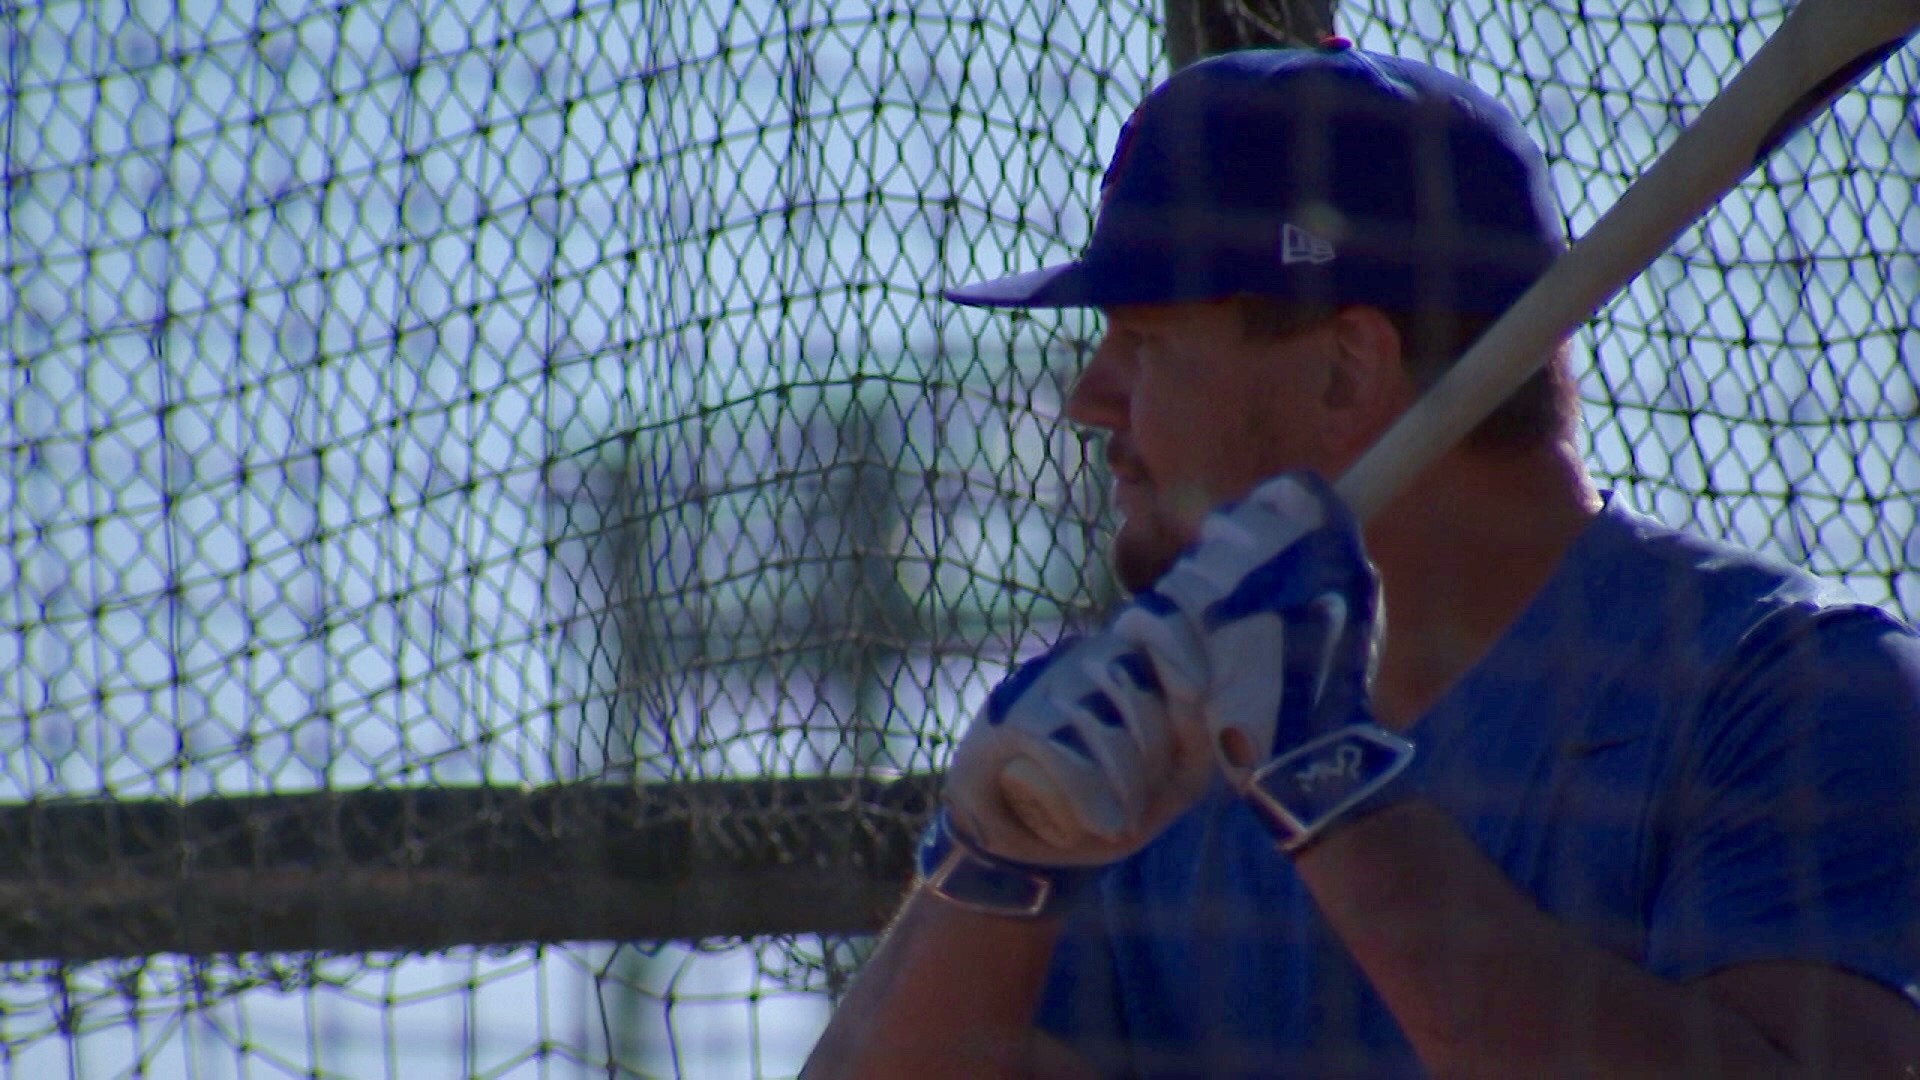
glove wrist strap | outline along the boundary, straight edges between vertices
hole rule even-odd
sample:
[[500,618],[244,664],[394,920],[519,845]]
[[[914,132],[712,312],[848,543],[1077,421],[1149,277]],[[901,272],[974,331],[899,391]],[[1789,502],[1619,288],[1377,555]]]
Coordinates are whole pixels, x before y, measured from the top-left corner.
[[953,829],[947,810],[943,807],[936,813],[922,837],[917,854],[918,875],[924,886],[950,903],[975,912],[998,916],[1033,919],[1059,914],[1099,875],[1097,870],[1030,866],[1001,859],[975,849]]
[[1283,754],[1254,773],[1244,793],[1262,815],[1287,854],[1297,855],[1332,827],[1411,796],[1411,782],[1403,775],[1415,752],[1414,743],[1373,723],[1359,723],[1322,735]]

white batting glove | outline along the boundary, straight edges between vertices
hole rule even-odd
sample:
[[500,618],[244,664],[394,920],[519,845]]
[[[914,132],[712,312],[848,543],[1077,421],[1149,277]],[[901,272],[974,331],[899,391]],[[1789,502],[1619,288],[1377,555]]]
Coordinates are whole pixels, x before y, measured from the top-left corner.
[[[1138,851],[1201,795],[1216,769],[1199,703],[1189,695],[1170,694],[1152,660],[1133,642],[1111,630],[1067,642],[1021,668],[995,690],[959,745],[946,781],[945,801],[953,829],[978,851],[1032,867],[1098,867]],[[1015,760],[1024,761],[1050,790],[1044,814],[1008,803],[1005,768]]]
[[1310,473],[1292,473],[1264,482],[1242,500],[1206,518],[1198,541],[1117,619],[1116,632],[1147,647],[1162,674],[1199,683],[1215,748],[1226,776],[1263,814],[1285,850],[1299,851],[1335,823],[1407,794],[1402,774],[1414,751],[1411,743],[1373,723],[1368,691],[1377,641],[1378,583],[1362,549],[1357,523],[1330,486]]

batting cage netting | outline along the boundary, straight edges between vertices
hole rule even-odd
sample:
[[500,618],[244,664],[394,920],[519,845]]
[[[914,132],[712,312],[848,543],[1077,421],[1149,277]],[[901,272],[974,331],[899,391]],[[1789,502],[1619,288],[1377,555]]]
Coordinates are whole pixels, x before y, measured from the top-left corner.
[[[1001,0],[911,7],[805,0],[439,0],[408,3],[30,0],[5,6],[4,478],[0,499],[0,1070],[15,1077],[736,1076],[793,1074],[904,883],[911,838],[958,730],[1007,668],[1107,604],[1100,448],[1057,421],[1063,392],[1098,324],[1079,313],[1010,317],[941,303],[942,286],[1071,256],[1088,233],[1102,161],[1133,102],[1169,68],[1158,4]],[[1920,610],[1917,67],[1908,49],[1786,145],[1578,338],[1590,462],[1635,507],[1809,566],[1908,616]],[[1784,5],[1695,0],[1345,0],[1332,17],[1348,37],[1461,72],[1513,105],[1551,155],[1571,233],[1590,225],[1779,22]]]

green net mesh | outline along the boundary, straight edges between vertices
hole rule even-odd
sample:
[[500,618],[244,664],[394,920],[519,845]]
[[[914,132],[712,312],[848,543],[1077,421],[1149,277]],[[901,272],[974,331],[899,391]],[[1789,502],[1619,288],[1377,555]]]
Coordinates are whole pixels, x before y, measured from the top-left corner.
[[[1070,256],[1087,234],[1101,161],[1132,102],[1164,72],[1158,8],[1068,0],[900,9],[814,0],[342,4],[39,0],[5,8],[4,479],[0,484],[0,803],[23,805],[584,782],[655,788],[718,779],[878,778],[940,769],[972,708],[1011,662],[1100,611],[1113,594],[1099,556],[1105,503],[1098,448],[1056,423],[1061,397],[1096,322],[1076,313],[1019,319],[941,304],[940,286]],[[1831,574],[1906,615],[1920,608],[1920,454],[1915,447],[1920,158],[1910,49],[1786,146],[1579,338],[1589,460],[1633,505]],[[24,954],[0,966],[0,1067],[17,1076],[791,1075],[866,943],[832,933],[732,938],[719,929],[672,942],[415,948],[389,952],[88,956]],[[1573,233],[1585,229],[1776,25],[1782,4],[1347,0],[1335,17],[1349,37],[1465,73],[1512,104],[1549,151]]]

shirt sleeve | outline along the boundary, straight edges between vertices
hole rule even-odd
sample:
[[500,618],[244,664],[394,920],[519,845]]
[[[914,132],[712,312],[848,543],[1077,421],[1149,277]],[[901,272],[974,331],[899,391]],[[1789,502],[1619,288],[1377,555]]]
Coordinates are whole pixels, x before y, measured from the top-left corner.
[[1847,607],[1810,612],[1803,608],[1778,611],[1749,633],[1706,701],[1673,802],[1666,851],[1649,922],[1649,967],[1680,982],[1743,962],[1784,959],[1824,961],[1878,981],[1920,1005],[1920,638],[1877,608]]
[[1037,1028],[1079,1050],[1088,1061],[1107,1072],[1126,1044],[1115,955],[1106,920],[1101,885],[1069,914],[1052,959],[1035,1018]]

